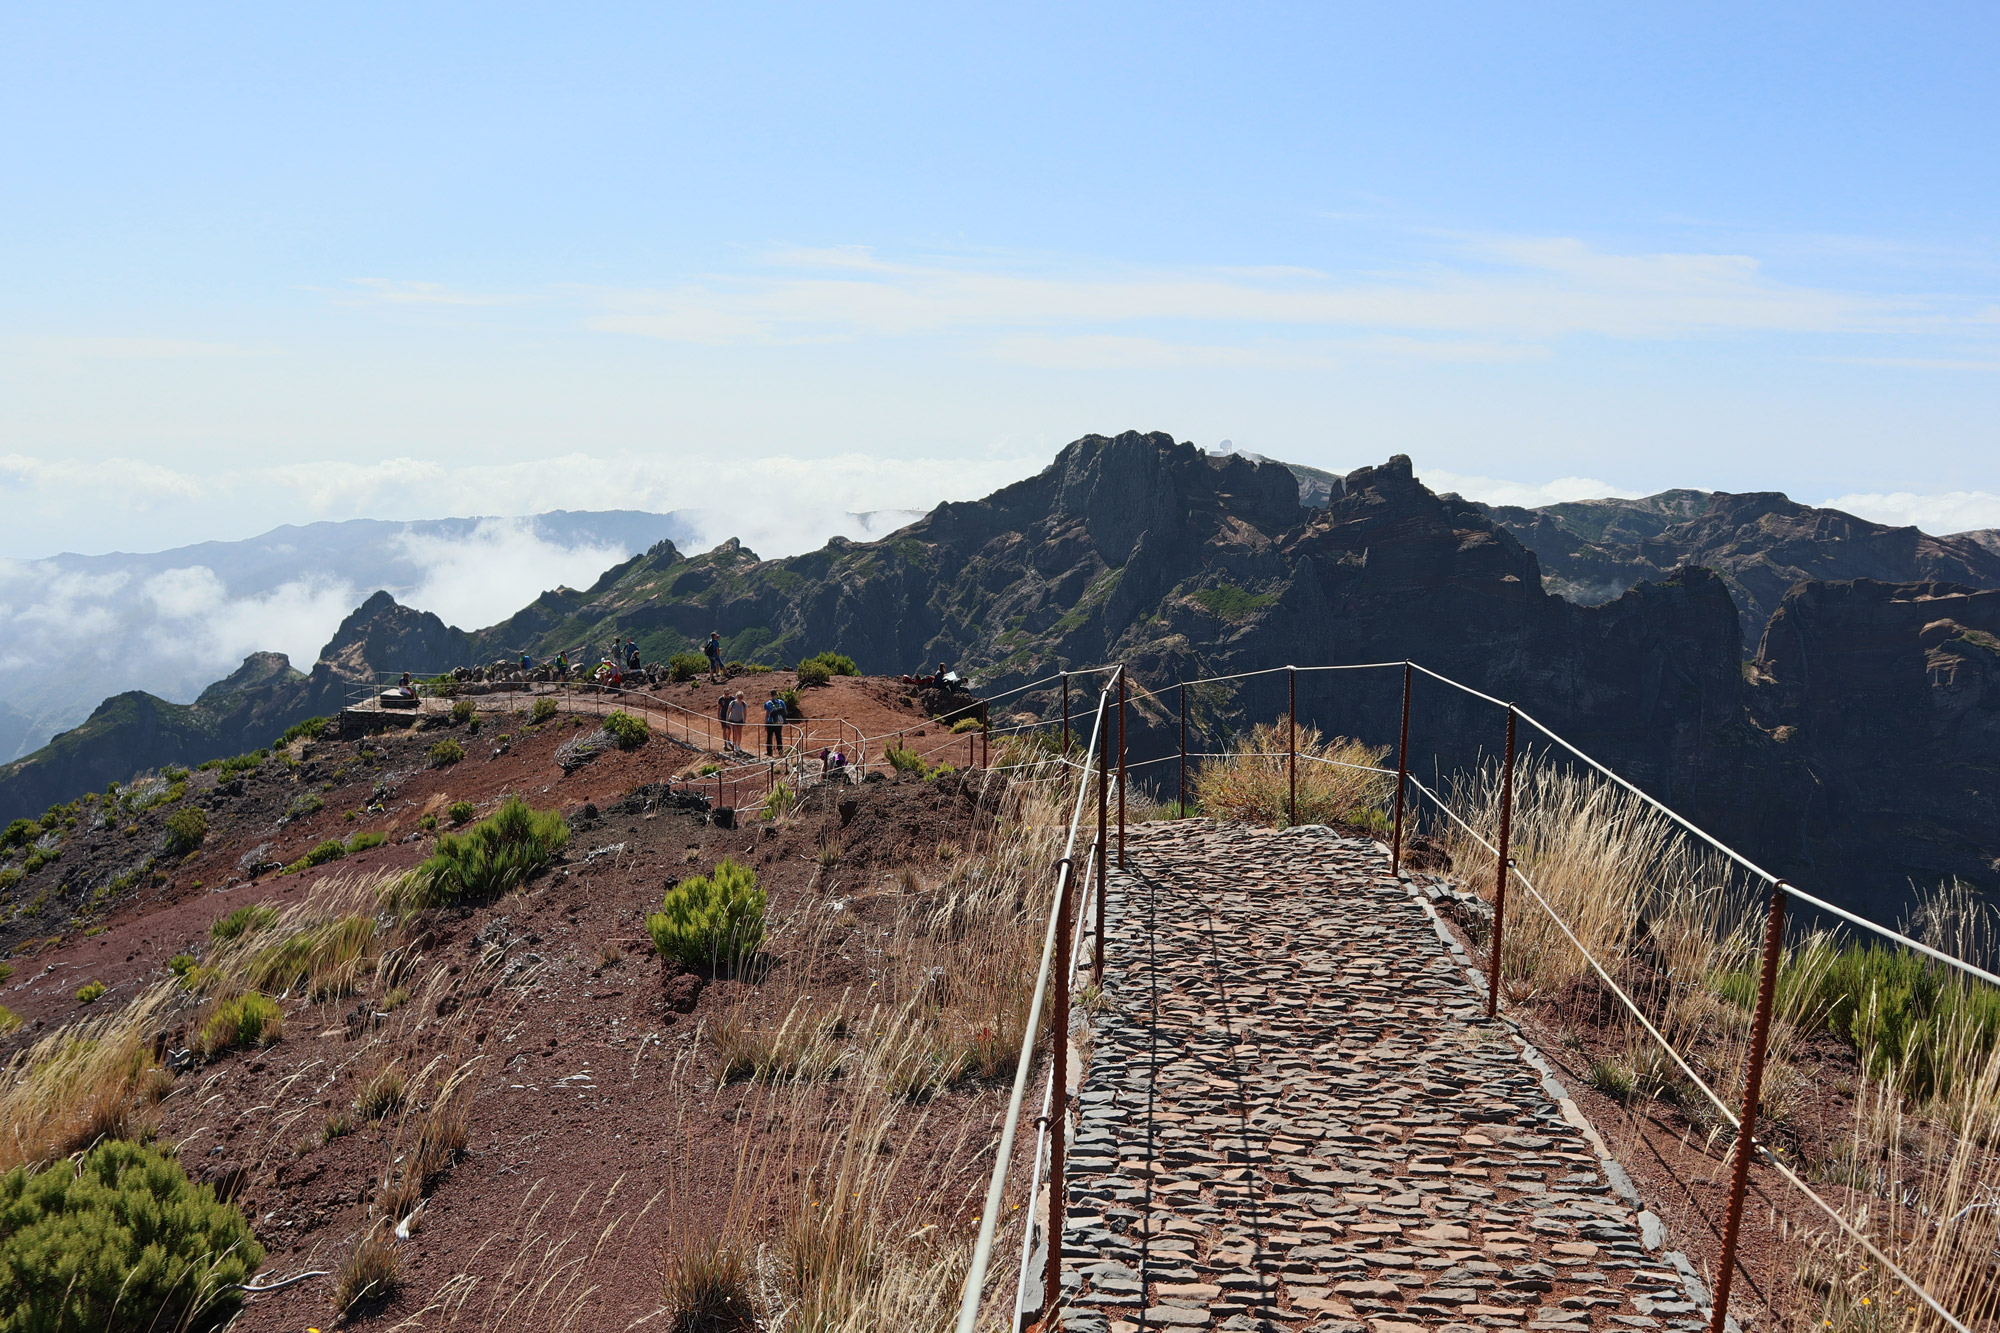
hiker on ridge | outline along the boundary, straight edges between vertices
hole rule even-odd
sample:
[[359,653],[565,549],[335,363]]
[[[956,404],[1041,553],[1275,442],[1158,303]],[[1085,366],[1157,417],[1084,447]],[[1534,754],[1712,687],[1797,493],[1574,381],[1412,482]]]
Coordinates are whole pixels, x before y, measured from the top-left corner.
[[747,706],[743,694],[739,691],[730,697],[728,705],[729,741],[730,747],[741,753],[742,729],[747,717]]
[[764,756],[769,757],[781,755],[784,748],[784,727],[786,720],[786,702],[774,687],[769,698],[763,705],[765,716]]
[[709,662],[711,684],[721,680],[722,662],[722,654],[718,631],[713,631],[703,646],[703,651]]

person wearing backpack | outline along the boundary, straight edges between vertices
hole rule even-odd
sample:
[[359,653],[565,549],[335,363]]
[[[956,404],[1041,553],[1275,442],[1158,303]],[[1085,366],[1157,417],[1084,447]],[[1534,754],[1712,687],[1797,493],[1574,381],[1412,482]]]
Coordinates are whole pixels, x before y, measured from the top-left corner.
[[782,755],[784,747],[784,728],[786,720],[786,704],[774,687],[770,698],[764,703],[765,721],[764,756],[769,757]]
[[712,684],[721,680],[722,664],[722,653],[718,631],[713,631],[703,646],[703,651],[709,662]]

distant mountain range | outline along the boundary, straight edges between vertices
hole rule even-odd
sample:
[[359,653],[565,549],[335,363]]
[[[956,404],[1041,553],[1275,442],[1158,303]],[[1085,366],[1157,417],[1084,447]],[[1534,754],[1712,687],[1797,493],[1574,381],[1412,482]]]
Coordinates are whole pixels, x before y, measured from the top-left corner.
[[[473,624],[496,618],[565,579],[589,584],[604,568],[667,539],[684,548],[702,546],[731,516],[693,509],[659,513],[632,511],[551,512],[520,518],[454,518],[401,522],[364,519],[282,526],[248,540],[206,542],[149,554],[62,555],[34,561],[0,561],[0,763],[20,756],[86,719],[101,700],[138,689],[169,701],[189,702],[251,652],[276,650],[303,659],[323,643],[346,614],[377,589],[454,616],[490,606]],[[913,512],[845,514],[839,530],[851,536],[876,535],[917,517]],[[831,534],[800,530],[799,547],[815,545]]]
[[[782,663],[837,648],[870,673],[903,673],[944,659],[995,691],[1065,668],[1124,660],[1146,684],[1287,665],[1414,659],[1527,708],[1652,793],[1774,869],[1881,918],[1894,918],[1911,886],[1957,876],[2000,893],[2000,544],[1990,532],[1937,538],[1767,496],[1686,491],[1524,510],[1485,506],[1424,488],[1404,456],[1340,476],[1132,433],[1074,441],[1042,472],[975,502],[945,504],[889,535],[766,560],[732,540],[692,557],[666,537],[608,568],[586,588],[553,588],[487,628],[467,632],[380,592],[348,616],[308,673],[257,657],[191,706],[126,693],[46,748],[0,770],[0,820],[144,768],[249,749],[297,718],[331,710],[369,672],[440,668],[632,637],[657,660],[718,629],[729,657]],[[1380,742],[1395,735],[1396,683],[1387,674],[1302,678],[1300,709],[1323,728]],[[1423,767],[1452,768],[1491,754],[1500,732],[1493,710],[1428,686],[1411,734]],[[1284,708],[1282,675],[1194,698],[1195,723],[1213,739]],[[1174,718],[1149,703],[1135,717],[1134,758],[1170,749]],[[1052,711],[1055,693],[1043,688],[1006,706]]]

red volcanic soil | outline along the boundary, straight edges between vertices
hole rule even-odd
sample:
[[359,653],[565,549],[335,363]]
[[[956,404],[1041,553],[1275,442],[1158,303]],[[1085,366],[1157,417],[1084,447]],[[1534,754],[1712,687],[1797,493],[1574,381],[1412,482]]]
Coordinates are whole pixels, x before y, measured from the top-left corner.
[[[798,963],[790,926],[807,904],[842,903],[842,939],[864,936],[944,878],[940,846],[972,848],[991,821],[1001,780],[975,772],[814,788],[787,820],[721,829],[698,813],[623,802],[627,792],[679,776],[710,757],[659,736],[632,752],[609,751],[565,777],[555,751],[595,722],[569,713],[534,727],[520,711],[482,713],[476,732],[428,716],[414,729],[306,745],[293,768],[274,758],[226,791],[197,773],[189,797],[209,807],[210,834],[160,881],[107,908],[93,934],[22,951],[0,998],[26,1022],[0,1044],[12,1055],[69,1020],[96,1015],[170,979],[168,959],[184,951],[207,957],[212,923],[244,903],[297,904],[328,879],[392,876],[427,857],[436,839],[419,821],[466,800],[483,816],[513,794],[568,816],[574,832],[560,860],[522,890],[481,906],[433,911],[402,927],[379,917],[396,965],[337,1001],[280,996],[285,1034],[275,1044],[184,1067],[158,1109],[158,1138],[175,1145],[190,1175],[233,1192],[269,1253],[259,1282],[340,1266],[371,1222],[371,1201],[448,1071],[463,1068],[471,1096],[466,1152],[437,1184],[400,1253],[402,1288],[356,1321],[381,1328],[423,1311],[423,1327],[447,1327],[450,1302],[467,1328],[558,1324],[551,1304],[525,1320],[487,1311],[493,1292],[541,1285],[569,1302],[570,1327],[620,1328],[659,1309],[660,1258],[670,1228],[718,1228],[730,1212],[741,1144],[772,1124],[760,1109],[773,1093],[742,1082],[718,1087],[715,1051],[699,1036],[726,1010],[758,1012],[761,993]],[[727,856],[754,867],[770,897],[769,972],[752,981],[695,977],[655,957],[643,923],[670,884]],[[1001,1094],[978,1083],[934,1097],[892,1135],[914,1178],[952,1178],[991,1135]],[[805,694],[810,714],[849,716],[865,733],[941,731],[908,707],[892,681],[841,680]],[[329,1277],[253,1298],[233,1327],[244,1332],[331,1326]],[[352,1111],[362,1083],[391,1064],[420,1090],[409,1116],[370,1121]],[[251,868],[295,861],[317,843],[381,832],[387,843],[313,870],[283,875]],[[166,1053],[187,1047],[200,1000],[186,995],[155,1039]],[[430,746],[450,736],[467,756],[446,768],[428,766]],[[701,682],[662,696],[711,708],[718,688]],[[282,818],[303,793],[318,791],[324,807],[299,819]],[[86,1010],[74,995],[89,980],[111,989]],[[856,962],[844,984],[865,986],[867,969]],[[391,1008],[392,979],[412,995]]]

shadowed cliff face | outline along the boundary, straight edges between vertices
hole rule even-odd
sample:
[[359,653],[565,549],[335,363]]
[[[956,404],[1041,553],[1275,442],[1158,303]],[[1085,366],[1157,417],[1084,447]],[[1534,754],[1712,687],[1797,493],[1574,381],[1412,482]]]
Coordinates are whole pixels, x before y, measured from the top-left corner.
[[1983,532],[1936,538],[1913,527],[1889,527],[1834,510],[1796,504],[1780,493],[1714,493],[1671,491],[1637,501],[1606,500],[1554,505],[1532,510],[1503,506],[1477,506],[1537,552],[1545,566],[1547,589],[1586,604],[1610,599],[1642,579],[1656,579],[1687,563],[1711,568],[1722,577],[1739,605],[1745,645],[1753,645],[1789,588],[1804,580],[1842,581],[1861,578],[1890,582],[1954,581],[1977,587],[2000,587],[2000,548]]
[[1764,633],[1754,665],[1751,714],[1779,743],[1773,795],[1789,793],[1788,823],[1777,831],[1802,883],[1841,880],[1848,865],[1892,891],[1903,876],[1926,886],[1955,875],[1992,889],[2000,880],[2000,594],[1947,583],[1892,584],[1860,581],[1802,584],[1787,594]]

